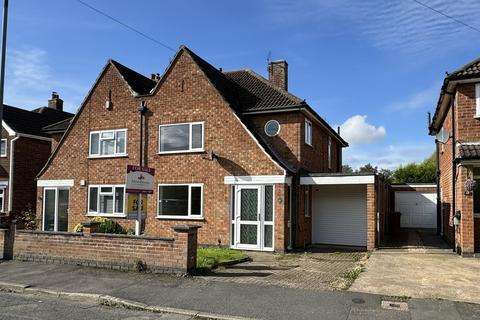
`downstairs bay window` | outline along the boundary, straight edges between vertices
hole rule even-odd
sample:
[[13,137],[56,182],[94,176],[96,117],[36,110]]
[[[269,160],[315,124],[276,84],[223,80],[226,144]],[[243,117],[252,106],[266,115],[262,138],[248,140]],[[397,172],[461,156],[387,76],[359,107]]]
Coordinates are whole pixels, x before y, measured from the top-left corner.
[[90,185],[88,191],[89,189],[88,198],[88,215],[108,215],[113,216],[118,215],[123,216],[125,213],[125,185]]
[[157,217],[160,218],[187,219],[201,219],[203,214],[202,210],[203,204],[203,185],[199,184],[162,184],[158,186],[158,208]]

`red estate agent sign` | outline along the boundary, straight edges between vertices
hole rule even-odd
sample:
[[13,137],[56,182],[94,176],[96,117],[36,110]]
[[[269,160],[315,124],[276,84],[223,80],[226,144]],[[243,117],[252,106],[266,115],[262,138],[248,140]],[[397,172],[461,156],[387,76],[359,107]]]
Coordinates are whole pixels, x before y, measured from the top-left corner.
[[126,190],[127,193],[148,194],[152,194],[154,189],[154,175],[155,169],[151,168],[131,165],[127,165],[127,169]]

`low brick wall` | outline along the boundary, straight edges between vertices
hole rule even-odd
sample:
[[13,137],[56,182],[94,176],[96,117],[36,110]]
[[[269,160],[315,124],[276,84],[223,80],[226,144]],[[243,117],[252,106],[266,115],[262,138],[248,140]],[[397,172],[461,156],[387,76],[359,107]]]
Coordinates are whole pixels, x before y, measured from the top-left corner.
[[13,251],[13,259],[24,261],[64,264],[73,264],[92,267],[104,268],[128,271],[137,270],[139,266],[145,267],[145,271],[156,273],[188,273],[193,271],[196,265],[197,245],[197,226],[185,225],[174,227],[174,238],[166,238],[95,233],[94,227],[87,224],[83,233],[30,231],[16,230]]

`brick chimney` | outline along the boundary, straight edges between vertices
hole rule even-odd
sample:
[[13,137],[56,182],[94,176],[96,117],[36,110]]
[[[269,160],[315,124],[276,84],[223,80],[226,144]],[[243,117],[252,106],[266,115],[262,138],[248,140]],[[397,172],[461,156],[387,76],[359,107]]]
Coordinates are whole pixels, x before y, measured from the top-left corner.
[[269,62],[268,67],[269,81],[276,86],[285,90],[288,91],[288,63],[284,60],[276,60],[278,61],[273,61]]
[[60,98],[58,93],[56,92],[52,92],[52,96],[50,100],[48,100],[48,107],[52,109],[57,109],[55,110],[63,111],[63,100]]

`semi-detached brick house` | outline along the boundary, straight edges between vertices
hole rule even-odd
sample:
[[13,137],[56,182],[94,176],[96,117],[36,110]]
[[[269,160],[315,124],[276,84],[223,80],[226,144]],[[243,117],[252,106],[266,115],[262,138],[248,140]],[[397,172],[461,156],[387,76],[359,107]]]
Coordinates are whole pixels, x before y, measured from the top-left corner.
[[[471,255],[476,252],[480,252],[480,109],[480,58],[445,76],[436,110],[429,129],[431,135],[437,135],[436,141],[438,161],[438,217],[441,224],[441,231],[443,235],[454,247],[455,251],[464,255]],[[478,187],[472,188],[475,180]],[[455,215],[459,219],[454,219]]]
[[6,105],[4,107],[1,136],[0,155],[0,215],[12,217],[28,207],[35,208],[36,202],[36,175],[45,164],[51,154],[51,136],[43,131],[43,127],[63,120],[72,118],[73,114],[63,111],[63,102],[57,93],[53,93],[52,98],[48,103],[48,107],[41,107],[31,111],[26,110]]
[[[134,222],[127,219],[125,204],[125,185],[126,165],[139,163],[140,136],[144,137],[143,164],[155,169],[156,191],[148,197],[147,216],[144,226],[144,234],[169,236],[173,226],[182,223],[194,223],[202,227],[199,231],[199,243],[225,245],[235,248],[270,251],[317,243],[345,244],[373,248],[376,240],[377,180],[375,176],[344,176],[340,174],[342,148],[348,145],[307,103],[288,92],[288,65],[284,60],[269,63],[269,80],[248,69],[225,72],[214,67],[182,45],[162,76],[145,77],[113,60],[108,61],[46,165],[38,175],[37,211],[43,230],[72,231],[75,225],[95,216],[111,217],[127,228],[134,228]],[[140,132],[141,117],[138,108],[146,105],[142,136]],[[67,206],[59,204],[58,199],[69,199]],[[68,220],[68,226],[59,224],[60,217]]]

